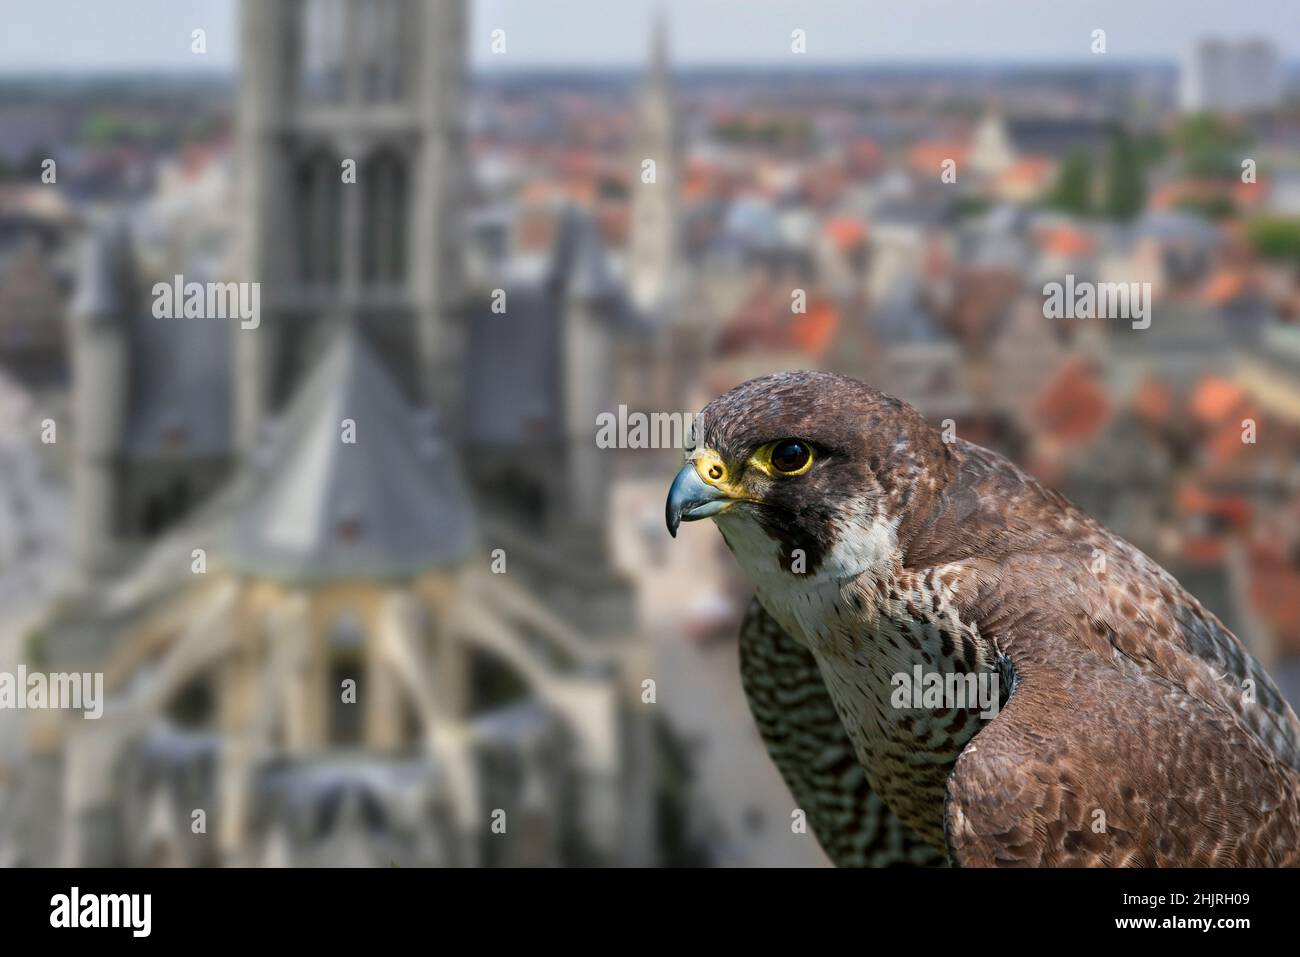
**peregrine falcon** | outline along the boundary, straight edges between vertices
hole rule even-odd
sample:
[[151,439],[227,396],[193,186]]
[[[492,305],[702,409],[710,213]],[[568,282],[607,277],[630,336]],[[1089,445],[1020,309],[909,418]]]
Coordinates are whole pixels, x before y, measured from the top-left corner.
[[994,452],[944,435],[907,404],[849,378],[820,372],[789,372],[751,380],[712,402],[668,496],[665,518],[674,537],[680,522],[711,518],[756,590],[740,634],[742,683],[764,742],[829,857],[839,866],[946,862],[960,866],[1259,866],[1300,864],[1300,722],[1263,669],[1230,631],[1149,557]]

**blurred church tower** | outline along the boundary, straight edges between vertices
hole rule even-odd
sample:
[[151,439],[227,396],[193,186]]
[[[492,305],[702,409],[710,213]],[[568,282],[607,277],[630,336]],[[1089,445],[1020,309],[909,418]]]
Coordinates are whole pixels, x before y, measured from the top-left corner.
[[463,116],[467,17],[465,0],[243,0],[240,15],[241,62],[238,119],[244,233],[239,254],[241,278],[261,282],[262,322],[256,330],[235,330],[235,427],[237,447],[246,453],[319,355],[332,330],[344,323],[360,327],[411,398],[437,407],[448,424],[459,420],[461,328],[455,316],[461,272],[457,226],[468,183]]
[[89,576],[115,565],[117,545],[125,531],[123,515],[126,495],[122,446],[126,432],[130,362],[129,326],[132,310],[138,307],[131,240],[124,221],[94,223],[82,246],[78,290],[70,310],[72,359],[76,386],[73,397],[78,433],[73,473],[76,513],[76,544],[78,567]]
[[[648,78],[636,112],[631,161],[632,208],[627,270],[629,290],[634,303],[642,311],[653,313],[666,294],[677,265],[678,242],[676,209],[680,153],[669,71],[666,24],[660,14],[655,22]],[[643,180],[645,160],[654,160],[656,180],[648,183]]]

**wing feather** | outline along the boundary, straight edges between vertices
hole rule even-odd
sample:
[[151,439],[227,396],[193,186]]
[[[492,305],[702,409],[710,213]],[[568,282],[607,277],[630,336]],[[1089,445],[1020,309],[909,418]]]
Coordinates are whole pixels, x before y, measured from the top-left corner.
[[1136,669],[1105,668],[1063,648],[1059,640],[1039,634],[1032,643],[1010,639],[1019,680],[1017,690],[997,717],[976,736],[958,758],[947,786],[944,827],[951,860],[959,866],[1272,866],[1300,864],[1300,777],[1240,720],[1177,685],[1153,682]]
[[825,852],[838,867],[929,866],[945,864],[943,855],[906,827],[871,789],[811,654],[798,645],[755,600],[750,605],[742,625],[740,639],[741,680],[752,712],[767,749]]

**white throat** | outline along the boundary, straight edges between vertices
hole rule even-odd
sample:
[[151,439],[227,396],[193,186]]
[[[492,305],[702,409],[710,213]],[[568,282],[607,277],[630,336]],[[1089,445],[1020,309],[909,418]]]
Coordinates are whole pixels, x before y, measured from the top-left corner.
[[797,554],[791,571],[782,566],[780,543],[768,534],[756,520],[742,513],[726,512],[714,518],[741,566],[754,585],[760,602],[794,639],[813,649],[827,626],[837,620],[850,591],[861,593],[865,583],[873,593],[898,573],[901,561],[897,540],[897,520],[879,519],[850,524],[840,529],[835,543],[815,569],[800,571]]

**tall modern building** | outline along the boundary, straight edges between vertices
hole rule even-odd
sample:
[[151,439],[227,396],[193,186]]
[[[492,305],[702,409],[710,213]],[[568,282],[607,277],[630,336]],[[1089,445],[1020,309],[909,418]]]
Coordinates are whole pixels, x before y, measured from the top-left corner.
[[1183,67],[1181,99],[1184,111],[1246,112],[1273,109],[1281,101],[1283,90],[1282,68],[1275,46],[1265,38],[1252,38],[1237,42],[1215,38],[1202,40],[1191,50]]

